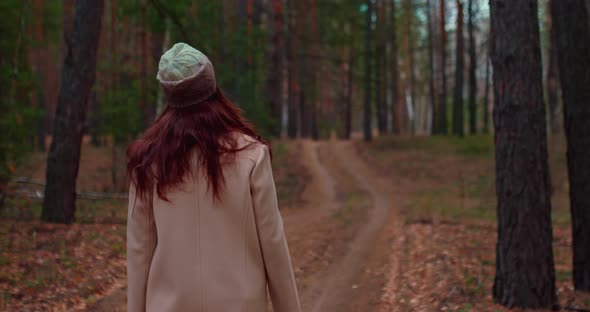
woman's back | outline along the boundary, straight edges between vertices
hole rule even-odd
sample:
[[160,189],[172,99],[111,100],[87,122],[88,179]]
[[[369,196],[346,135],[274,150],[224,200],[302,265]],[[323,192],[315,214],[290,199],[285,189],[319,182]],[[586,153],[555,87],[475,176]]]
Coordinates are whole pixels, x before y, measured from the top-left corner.
[[[143,185],[150,185],[151,190],[138,190],[137,185],[142,185],[135,174],[135,183],[131,183],[128,220],[128,311],[265,311],[267,307],[266,297],[268,288],[275,311],[300,311],[298,297],[281,218],[278,209],[268,146],[238,130],[228,136],[231,146],[209,144],[208,148],[224,151],[219,158],[222,184],[217,193],[213,191],[211,162],[207,162],[197,146],[187,151],[187,174],[171,187],[165,188],[165,196],[158,196],[162,191],[158,189],[158,174],[148,170],[146,177],[152,176],[154,181]],[[134,149],[150,156],[149,147],[139,146]],[[169,167],[165,162],[153,160],[151,165]],[[132,175],[137,172],[136,166],[130,165]],[[161,175],[166,174],[166,170],[154,170]],[[143,162],[132,159],[130,164]],[[168,156],[159,158],[170,160]]]

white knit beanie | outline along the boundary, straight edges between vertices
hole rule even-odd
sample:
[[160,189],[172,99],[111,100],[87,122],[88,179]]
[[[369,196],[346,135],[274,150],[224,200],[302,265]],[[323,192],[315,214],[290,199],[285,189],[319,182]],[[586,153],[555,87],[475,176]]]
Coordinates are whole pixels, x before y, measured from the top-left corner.
[[175,107],[184,107],[200,103],[213,95],[216,90],[216,85],[214,69],[212,64],[205,54],[185,43],[180,42],[176,44],[162,55],[160,59],[157,77],[156,77],[164,89],[168,105]]

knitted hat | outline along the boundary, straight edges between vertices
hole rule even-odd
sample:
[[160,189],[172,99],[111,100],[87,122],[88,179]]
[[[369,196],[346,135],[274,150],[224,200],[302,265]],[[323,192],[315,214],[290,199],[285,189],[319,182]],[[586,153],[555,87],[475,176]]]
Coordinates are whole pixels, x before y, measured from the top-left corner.
[[157,77],[165,92],[168,105],[172,107],[184,107],[197,104],[211,97],[216,92],[216,83],[214,69],[212,64],[206,55],[187,44],[182,42],[176,44],[162,55],[160,59]]

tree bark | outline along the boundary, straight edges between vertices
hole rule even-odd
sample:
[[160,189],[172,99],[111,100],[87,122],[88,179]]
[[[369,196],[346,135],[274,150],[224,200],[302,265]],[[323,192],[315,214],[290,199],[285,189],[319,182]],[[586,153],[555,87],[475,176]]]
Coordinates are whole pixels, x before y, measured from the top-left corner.
[[399,76],[398,53],[397,40],[396,11],[395,0],[391,0],[391,7],[390,11],[391,17],[391,61],[391,86],[392,108],[391,110],[392,114],[392,129],[393,133],[398,134],[401,132],[401,105],[399,93]]
[[489,103],[490,103],[489,98],[490,92],[490,80],[491,72],[490,74],[491,64],[489,48],[488,44],[488,50],[486,54],[486,61],[485,84],[484,98],[483,109],[483,133],[489,133],[490,128],[489,126],[490,116],[489,112],[490,108]]
[[348,49],[349,51],[347,69],[346,96],[345,101],[344,116],[343,139],[350,139],[352,130],[352,111],[354,74],[355,54],[356,32],[356,23],[354,19],[350,19],[350,25],[351,37],[350,44]]
[[447,97],[446,90],[447,92],[446,69],[447,65],[446,44],[446,38],[447,36],[445,27],[446,23],[446,5],[445,0],[440,0],[440,52],[440,58],[441,84],[439,99],[440,114],[439,115],[439,129],[438,133],[444,135],[448,134],[447,115],[447,108],[446,103]]
[[272,12],[273,21],[269,47],[270,63],[268,67],[269,72],[268,73],[266,83],[266,96],[269,101],[270,110],[273,123],[272,131],[272,135],[279,137],[281,133],[282,105],[283,87],[283,81],[282,77],[283,67],[283,39],[284,35],[283,30],[283,0],[271,0]]
[[295,29],[295,12],[296,10],[293,2],[294,0],[286,0],[287,10],[287,24],[288,30],[287,43],[287,49],[286,54],[288,66],[288,72],[287,77],[288,81],[287,85],[288,91],[288,101],[287,103],[288,107],[287,111],[288,115],[287,133],[289,138],[293,139],[297,137],[298,123],[297,95],[298,92],[297,87],[297,79],[298,75],[296,62],[294,54],[296,32]]
[[364,140],[368,142],[372,140],[371,123],[371,94],[372,90],[371,79],[372,75],[371,66],[371,61],[372,57],[371,54],[372,47],[371,43],[372,31],[372,0],[366,0],[367,9],[366,16],[365,41],[365,88],[364,111],[363,130],[364,128]]
[[78,173],[80,152],[89,95],[95,79],[97,49],[101,26],[101,21],[104,5],[104,0],[77,0],[75,4],[75,10],[72,29],[71,33],[65,32],[65,52],[62,70],[60,91],[53,132],[53,138],[47,160],[45,198],[42,211],[42,220],[50,222],[71,223],[75,221],[75,204],[76,180]]
[[469,93],[468,97],[469,119],[469,133],[473,135],[477,133],[477,80],[476,76],[477,68],[477,60],[475,32],[475,15],[474,0],[469,0],[468,5],[468,20],[469,52]]
[[588,25],[589,14],[585,7],[584,0],[571,0],[567,1],[552,1],[552,14],[557,43],[557,50],[564,108],[564,122],[567,141],[567,158],[570,189],[570,204],[572,224],[573,250],[573,275],[574,285],[577,290],[590,291],[590,161],[590,112],[590,29]]
[[416,130],[416,121],[417,117],[416,102],[416,96],[415,92],[416,88],[414,50],[414,43],[415,37],[413,31],[414,9],[412,0],[405,0],[403,3],[405,21],[404,25],[405,29],[405,38],[404,36],[405,51],[406,55],[404,60],[405,70],[405,76],[404,83],[406,91],[409,91],[409,97],[403,96],[410,99],[406,102],[407,112],[406,117],[408,122],[407,124],[411,133],[414,134]]
[[384,0],[377,0],[376,14],[377,18],[376,23],[377,40],[376,49],[376,55],[375,80],[376,84],[375,89],[376,101],[376,118],[378,129],[380,134],[386,133],[386,121],[385,114],[386,114],[384,78],[385,73],[384,69],[386,44],[385,27],[385,9]]
[[548,57],[548,63],[546,81],[547,99],[549,111],[549,120],[551,132],[553,134],[559,133],[560,117],[558,114],[558,95],[559,83],[557,47],[556,34],[552,24],[551,9],[551,1],[547,1],[547,27],[549,32]]
[[437,106],[436,99],[435,78],[434,57],[433,32],[431,4],[431,0],[427,0],[426,7],[427,20],[428,34],[428,49],[429,85],[429,94],[431,110],[431,122],[430,131],[431,135],[437,134],[438,129],[437,127],[438,123],[438,119],[439,109]]
[[551,307],[556,301],[554,265],[552,246],[551,208],[548,163],[545,110],[543,102],[541,57],[537,11],[537,1],[531,0],[514,1],[510,0],[490,0],[492,40],[491,52],[494,71],[494,115],[496,158],[496,185],[498,234],[496,254],[496,274],[493,290],[494,301],[510,308],[517,307],[537,309]]
[[454,97],[453,102],[453,134],[462,137],[464,134],[463,89],[464,79],[464,65],[465,61],[464,52],[464,38],[463,27],[464,21],[463,8],[463,4],[461,0],[457,0],[457,14],[456,41],[456,47],[455,51],[456,53]]

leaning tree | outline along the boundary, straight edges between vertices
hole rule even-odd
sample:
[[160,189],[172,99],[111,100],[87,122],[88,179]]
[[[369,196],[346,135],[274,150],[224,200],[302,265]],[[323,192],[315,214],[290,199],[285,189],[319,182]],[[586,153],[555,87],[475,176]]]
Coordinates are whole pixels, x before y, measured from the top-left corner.
[[73,26],[70,33],[64,26],[64,58],[62,67],[60,88],[53,130],[53,138],[47,160],[46,183],[42,213],[42,220],[50,222],[65,223],[71,223],[75,221],[76,180],[78,173],[81,144],[84,131],[84,125],[90,92],[95,79],[97,54],[104,0],[76,0],[73,21]]

